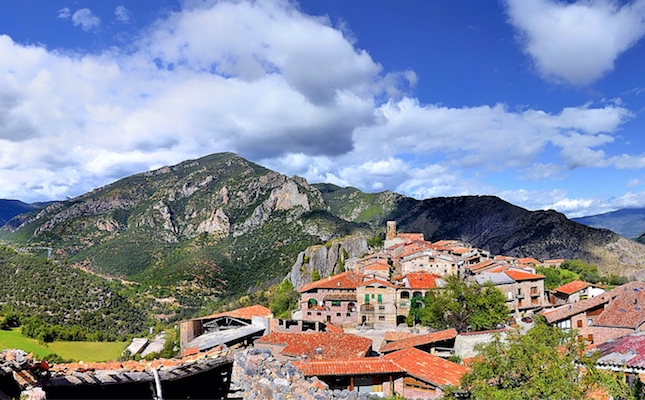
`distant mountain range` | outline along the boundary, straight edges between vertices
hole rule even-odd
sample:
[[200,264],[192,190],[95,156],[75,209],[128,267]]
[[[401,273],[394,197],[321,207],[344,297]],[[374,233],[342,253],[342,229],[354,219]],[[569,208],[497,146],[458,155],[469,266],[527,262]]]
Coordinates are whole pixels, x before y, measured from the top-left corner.
[[546,258],[578,258],[598,264],[604,272],[634,273],[645,266],[645,246],[626,239],[608,230],[591,228],[569,220],[563,215],[554,211],[528,211],[492,196],[475,196],[436,198],[420,201],[388,191],[372,194],[328,184],[310,184],[303,178],[282,175],[230,153],[221,153],[125,178],[73,199],[51,204],[44,208],[16,216],[0,229],[0,239],[15,245],[54,247],[54,257],[67,259],[71,264],[99,273],[119,277],[161,288],[184,304],[199,294],[201,301],[215,300],[227,295],[243,294],[249,287],[285,276],[296,259],[297,254],[309,246],[352,234],[369,237],[383,232],[386,220],[396,219],[400,231],[423,232],[427,240],[460,239],[497,254]]
[[4,225],[8,221],[14,217],[20,214],[27,213],[34,210],[41,208],[45,206],[50,203],[43,203],[29,204],[22,202],[18,200],[4,200],[0,199],[0,226]]
[[639,208],[637,209],[623,209],[611,212],[595,215],[571,219],[574,221],[591,227],[608,229],[628,238],[637,238],[643,235],[645,231],[645,208]]

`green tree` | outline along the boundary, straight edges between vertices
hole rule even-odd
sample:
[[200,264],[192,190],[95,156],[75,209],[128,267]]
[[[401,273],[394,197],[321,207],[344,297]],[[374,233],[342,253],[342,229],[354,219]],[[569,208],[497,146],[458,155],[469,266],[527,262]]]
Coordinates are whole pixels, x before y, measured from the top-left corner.
[[276,318],[290,318],[290,312],[298,307],[298,302],[300,298],[300,294],[295,290],[291,281],[285,280],[279,285],[276,293],[269,303],[269,307]]
[[586,354],[584,341],[577,340],[575,331],[565,332],[538,319],[534,327],[525,333],[517,329],[508,332],[505,340],[498,333],[491,342],[479,344],[476,348],[479,352],[479,357],[471,366],[471,371],[461,378],[461,388],[448,388],[446,399],[494,399],[499,400],[552,399],[586,399],[594,390],[603,389],[616,398],[626,398],[628,391],[623,379],[614,376],[608,372],[594,368],[597,356]]
[[321,279],[320,272],[318,270],[314,269],[311,276],[313,282],[317,281]]
[[[423,307],[419,308],[412,307],[410,312],[416,322],[438,329],[454,328],[459,332],[494,329],[497,325],[503,323],[508,319],[509,313],[503,293],[489,283],[482,287],[474,282],[470,283],[463,281],[454,275],[446,278],[446,287],[429,291],[423,301]],[[419,299],[413,298],[412,304],[416,304]]]

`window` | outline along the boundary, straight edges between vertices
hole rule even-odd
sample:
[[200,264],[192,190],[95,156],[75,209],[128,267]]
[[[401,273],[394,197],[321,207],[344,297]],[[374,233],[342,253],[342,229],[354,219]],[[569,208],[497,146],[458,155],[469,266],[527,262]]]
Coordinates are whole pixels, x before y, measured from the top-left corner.
[[370,296],[369,294],[365,294],[365,303],[369,303],[370,301]]
[[351,313],[346,313],[346,316],[349,317],[351,316]]
[[530,288],[530,294],[533,295],[538,294],[538,288],[537,286],[533,286],[531,287]]
[[593,322],[593,319],[587,319],[587,326],[592,326]]
[[385,321],[385,316],[379,316],[379,321]]
[[513,299],[513,295],[511,291],[507,292],[507,298],[508,300],[512,300]]
[[557,323],[556,326],[561,329],[567,330],[571,328],[571,321],[569,320],[562,320]]
[[403,299],[409,299],[410,295],[411,294],[407,291],[402,291],[400,294],[400,298]]
[[341,316],[341,313],[336,313],[336,316],[339,317]]
[[582,320],[578,320],[577,323],[577,327],[580,328],[583,326],[583,322]]
[[321,316],[321,312],[317,312],[316,314],[317,316]]
[[383,305],[379,306],[379,310],[382,311],[386,310],[385,309],[385,306],[381,306]]
[[588,338],[588,342],[591,344],[593,344],[593,334],[589,334],[587,340]]
[[335,307],[339,307],[341,304],[341,302],[339,301],[331,301],[331,305]]
[[307,312],[307,315],[312,315],[312,313],[311,312]]
[[382,294],[378,294],[378,303],[382,303]]

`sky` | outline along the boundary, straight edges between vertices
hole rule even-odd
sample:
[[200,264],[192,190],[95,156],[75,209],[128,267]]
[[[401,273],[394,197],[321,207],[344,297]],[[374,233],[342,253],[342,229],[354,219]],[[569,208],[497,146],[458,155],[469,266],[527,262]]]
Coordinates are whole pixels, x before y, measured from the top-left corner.
[[74,197],[129,175],[227,150],[284,174],[303,176],[311,182],[328,182],[372,192],[389,190],[420,199],[439,196],[494,195],[531,210],[554,209],[572,218],[645,205],[645,0],[496,0],[350,0],[252,1],[0,0],[0,198],[34,202]]

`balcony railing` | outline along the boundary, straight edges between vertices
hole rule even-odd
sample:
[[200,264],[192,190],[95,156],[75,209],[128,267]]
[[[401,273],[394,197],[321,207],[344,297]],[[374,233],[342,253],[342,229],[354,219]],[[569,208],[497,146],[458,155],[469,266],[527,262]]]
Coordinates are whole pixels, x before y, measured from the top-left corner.
[[375,310],[375,309],[374,305],[370,304],[362,304],[360,308],[361,312],[374,312]]

